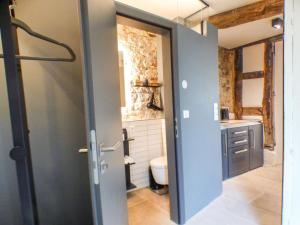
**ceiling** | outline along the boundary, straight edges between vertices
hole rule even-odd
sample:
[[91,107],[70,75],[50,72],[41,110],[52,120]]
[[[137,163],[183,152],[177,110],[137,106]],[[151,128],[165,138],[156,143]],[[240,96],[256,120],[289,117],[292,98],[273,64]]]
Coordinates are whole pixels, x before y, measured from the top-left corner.
[[[219,45],[228,48],[233,48],[273,36],[283,33],[283,30],[277,30],[271,27],[271,22],[272,18],[268,18],[244,24],[230,28],[219,30]],[[205,5],[198,0],[115,0],[117,1],[162,17],[172,20],[179,16],[184,18],[205,7]],[[243,6],[260,1],[262,0],[203,0],[211,6],[208,9],[204,11],[203,15],[199,15],[204,18]]]
[[[115,0],[117,1],[148,12],[157,15],[164,17],[168,19],[172,20],[177,17],[182,17],[184,18],[205,7],[205,5],[198,0]],[[204,17],[209,16],[223,12],[229,10],[260,1],[261,0],[204,0],[210,5],[210,9],[206,10]]]
[[264,39],[281,34],[283,33],[283,29],[278,30],[273,28],[271,24],[272,24],[272,19],[275,18],[279,17],[283,18],[281,14],[277,16],[268,18],[244,24],[229,28],[225,29],[220,29],[219,32],[219,45],[223,47],[231,49],[237,47],[250,43],[260,40]]

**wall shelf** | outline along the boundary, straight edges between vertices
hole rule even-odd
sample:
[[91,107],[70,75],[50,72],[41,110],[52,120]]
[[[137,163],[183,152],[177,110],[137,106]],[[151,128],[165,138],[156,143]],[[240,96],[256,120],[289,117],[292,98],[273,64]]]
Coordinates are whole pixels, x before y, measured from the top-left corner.
[[152,88],[157,88],[162,87],[162,84],[158,84],[156,85],[145,85],[147,86],[141,85],[133,85],[133,87],[139,87]]

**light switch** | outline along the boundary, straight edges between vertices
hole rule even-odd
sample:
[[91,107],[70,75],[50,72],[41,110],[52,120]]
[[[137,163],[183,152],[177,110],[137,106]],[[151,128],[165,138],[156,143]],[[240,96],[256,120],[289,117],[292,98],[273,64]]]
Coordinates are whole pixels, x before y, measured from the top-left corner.
[[182,84],[183,89],[187,89],[188,85],[188,83],[185,79],[184,81],[183,79]]
[[214,103],[214,120],[217,121],[219,120],[219,108],[218,103]]
[[183,110],[183,118],[186,119],[190,117],[189,110]]

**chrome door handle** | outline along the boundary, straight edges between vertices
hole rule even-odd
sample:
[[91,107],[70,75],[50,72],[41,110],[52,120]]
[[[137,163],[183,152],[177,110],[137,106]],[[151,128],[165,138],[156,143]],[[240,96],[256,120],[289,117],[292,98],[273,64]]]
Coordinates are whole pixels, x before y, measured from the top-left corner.
[[79,149],[79,151],[77,152],[82,153],[88,153],[88,149]]
[[245,131],[234,132],[234,134],[240,134],[247,133],[246,129]]
[[118,150],[121,145],[121,142],[119,141],[112,146],[106,146],[102,143],[100,146],[101,152],[109,152]]
[[234,144],[238,144],[245,143],[247,142],[246,138],[245,140],[239,141],[234,142]]
[[243,149],[245,150],[242,150],[234,152],[234,154],[238,154],[243,153],[248,151],[248,149]]

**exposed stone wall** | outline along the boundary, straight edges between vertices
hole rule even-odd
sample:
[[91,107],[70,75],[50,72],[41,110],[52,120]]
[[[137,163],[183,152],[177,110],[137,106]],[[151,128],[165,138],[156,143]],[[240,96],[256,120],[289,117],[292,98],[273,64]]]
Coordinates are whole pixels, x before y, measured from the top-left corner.
[[[122,25],[118,25],[118,35],[119,49],[123,50],[128,57],[127,58],[130,62],[126,62],[126,57],[125,58],[125,66],[123,67],[129,66],[130,74],[125,77],[125,83],[130,79],[131,104],[127,104],[125,109],[122,110],[123,120],[132,120],[155,119],[162,118],[163,113],[160,111],[155,111],[146,107],[151,98],[153,91],[155,94],[155,102],[159,107],[161,98],[160,93],[160,88],[134,87],[135,80],[142,81],[146,79],[149,81],[158,80],[157,56],[158,52],[158,39],[157,35],[145,31]],[[128,72],[128,67],[124,69]]]
[[221,107],[229,107],[231,113],[235,112],[234,111],[234,106],[235,78],[235,52],[234,50],[230,50],[220,47],[219,48],[219,71],[220,99],[220,103]]

